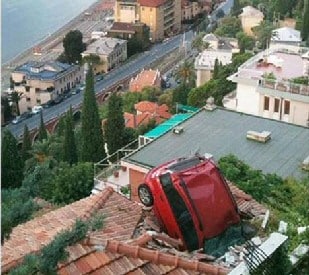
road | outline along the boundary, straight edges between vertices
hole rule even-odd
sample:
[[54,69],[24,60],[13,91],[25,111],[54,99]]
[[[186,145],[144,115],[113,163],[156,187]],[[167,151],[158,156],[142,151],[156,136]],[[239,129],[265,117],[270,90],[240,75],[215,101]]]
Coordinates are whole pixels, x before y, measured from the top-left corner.
[[[95,92],[98,93],[110,87],[120,81],[131,75],[138,73],[142,69],[148,66],[153,62],[161,58],[177,48],[181,45],[181,42],[184,36],[186,40],[187,41],[191,41],[193,37],[193,32],[189,31],[184,35],[180,34],[164,42],[159,44],[155,44],[150,50],[141,54],[135,59],[121,66],[106,74],[103,80],[100,81],[95,84]],[[69,98],[59,104],[43,110],[43,117],[45,122],[60,116],[68,110],[71,104],[72,107],[77,106],[82,103],[83,97],[82,93],[78,93],[80,94],[73,95]],[[24,126],[26,123],[29,130],[31,130],[38,127],[40,122],[40,115],[35,115],[27,119],[16,125],[10,124],[6,126],[13,134],[17,139],[23,134]]]

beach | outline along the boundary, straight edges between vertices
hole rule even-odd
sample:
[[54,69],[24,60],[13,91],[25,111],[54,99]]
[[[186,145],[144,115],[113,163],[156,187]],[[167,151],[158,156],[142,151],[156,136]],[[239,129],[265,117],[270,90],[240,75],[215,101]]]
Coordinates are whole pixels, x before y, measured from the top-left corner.
[[45,38],[40,42],[34,45],[11,60],[1,66],[1,84],[2,92],[6,91],[9,87],[11,72],[18,66],[31,60],[38,61],[54,60],[63,52],[62,41],[65,35],[71,30],[79,29],[83,34],[83,39],[86,43],[90,41],[92,31],[105,30],[111,26],[105,21],[105,17],[113,15],[114,0],[98,0],[88,8],[81,13],[51,35],[47,33]]

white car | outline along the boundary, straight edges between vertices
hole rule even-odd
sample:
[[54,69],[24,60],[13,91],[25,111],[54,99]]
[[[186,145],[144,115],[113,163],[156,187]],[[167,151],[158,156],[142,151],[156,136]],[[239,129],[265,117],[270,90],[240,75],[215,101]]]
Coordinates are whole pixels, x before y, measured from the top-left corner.
[[41,106],[34,106],[32,109],[32,114],[36,114],[41,112],[43,109],[43,107]]

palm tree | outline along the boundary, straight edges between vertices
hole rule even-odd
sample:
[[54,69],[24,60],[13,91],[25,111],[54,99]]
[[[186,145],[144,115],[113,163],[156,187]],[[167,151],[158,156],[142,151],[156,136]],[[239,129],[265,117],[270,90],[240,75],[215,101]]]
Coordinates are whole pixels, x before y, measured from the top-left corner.
[[16,111],[18,117],[20,114],[19,101],[21,100],[23,93],[17,92],[18,91],[13,91],[11,94],[11,100],[14,104],[16,107]]
[[177,71],[176,73],[176,77],[175,77],[178,82],[180,81],[180,83],[184,86],[188,88],[191,88],[195,86],[195,72],[194,67],[192,62],[188,62],[187,59],[180,67]]

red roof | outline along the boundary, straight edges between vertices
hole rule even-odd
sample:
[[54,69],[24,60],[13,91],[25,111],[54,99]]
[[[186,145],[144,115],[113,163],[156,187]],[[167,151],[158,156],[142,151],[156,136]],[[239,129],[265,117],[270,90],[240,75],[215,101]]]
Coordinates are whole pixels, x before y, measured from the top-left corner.
[[140,0],[138,1],[141,6],[150,7],[158,7],[162,5],[167,1],[165,0]]
[[144,113],[148,113],[153,115],[154,116],[158,116],[162,118],[167,119],[171,117],[171,114],[169,113],[168,106],[165,104],[159,105],[156,103],[148,101],[142,101],[140,102],[135,104],[134,107],[137,112]]
[[[77,218],[88,219],[94,212],[103,214],[105,218],[102,229],[88,233],[87,237],[81,242],[67,248],[70,257],[64,262],[58,264],[58,274],[179,274],[227,274],[228,270],[213,263],[206,263],[199,261],[208,255],[185,253],[176,250],[181,244],[179,240],[173,239],[160,231],[151,211],[143,211],[140,205],[115,192],[110,188],[106,188],[97,195],[94,195],[53,211],[14,228],[9,240],[5,241],[2,247],[2,259],[1,264],[2,272],[7,272],[20,263],[25,255],[39,251],[45,245],[51,242],[58,232],[71,227]],[[265,213],[265,208],[255,201],[248,195],[229,182],[232,192],[241,211],[247,213],[251,212],[253,216]],[[150,229],[153,233],[148,233]]]

